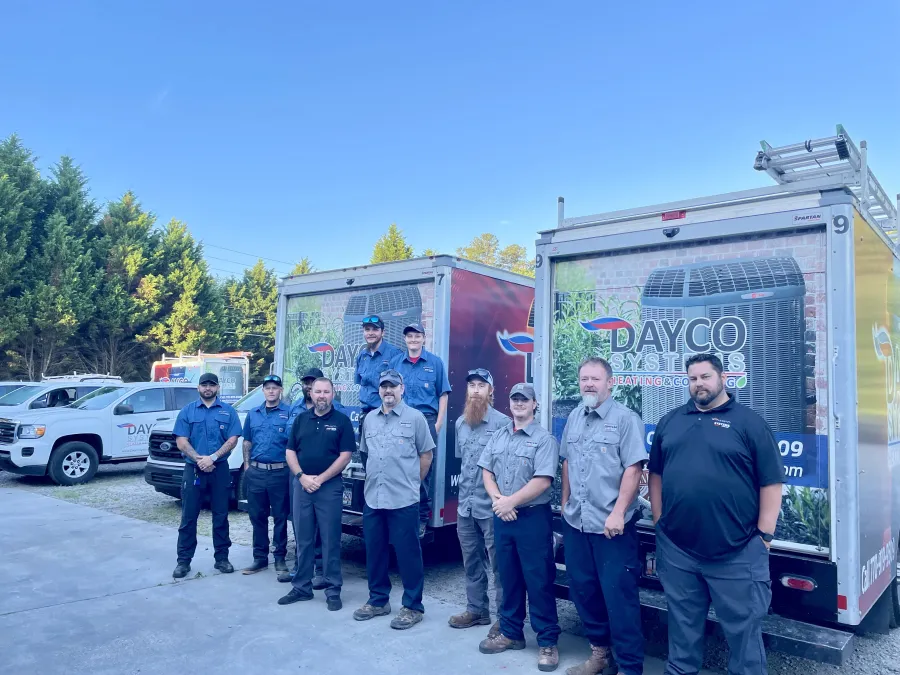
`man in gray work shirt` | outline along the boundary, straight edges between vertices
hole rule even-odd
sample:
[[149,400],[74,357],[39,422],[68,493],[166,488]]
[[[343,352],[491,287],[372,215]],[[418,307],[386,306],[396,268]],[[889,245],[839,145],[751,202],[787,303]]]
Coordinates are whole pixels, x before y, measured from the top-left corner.
[[422,413],[403,403],[403,378],[395,369],[381,372],[378,391],[383,405],[366,415],[360,430],[360,452],[367,454],[363,520],[369,600],[354,613],[354,619],[361,621],[390,614],[389,542],[394,547],[404,591],[401,612],[390,622],[393,629],[407,629],[421,621],[424,613],[423,599],[424,572],[420,540],[418,534],[420,485],[431,464],[434,445],[427,423]]
[[[570,413],[561,441],[563,526],[566,566],[570,582],[570,594],[581,619],[593,651],[586,662],[568,669],[566,675],[597,675],[604,672],[617,672],[623,675],[642,675],[644,652],[638,585],[640,569],[636,516],[637,496],[644,461],[648,458],[643,438],[643,423],[638,415],[612,398],[613,371],[606,359],[591,357],[582,362],[578,372],[582,404]],[[615,651],[618,670],[609,667],[614,664],[611,646]]]
[[[492,502],[484,487],[482,470],[478,463],[485,448],[495,432],[511,422],[510,418],[493,408],[493,380],[490,372],[482,367],[468,371],[465,409],[456,421],[455,448],[456,457],[462,459],[459,486],[457,529],[466,576],[467,611],[449,618],[449,625],[455,629],[490,624],[488,590],[489,583],[488,562],[493,572],[498,613],[502,598],[495,553]],[[499,619],[491,629],[490,634],[499,633]]]
[[560,631],[553,585],[556,571],[552,542],[551,488],[558,464],[557,440],[535,421],[537,403],[532,385],[520,382],[510,390],[510,406],[513,422],[495,432],[480,458],[485,488],[492,500],[497,558],[503,592],[500,614],[500,632],[485,639],[478,647],[483,654],[495,654],[511,649],[524,649],[526,645],[523,631],[526,612],[526,591],[531,622],[539,645],[538,670],[553,671],[558,665],[557,641]]

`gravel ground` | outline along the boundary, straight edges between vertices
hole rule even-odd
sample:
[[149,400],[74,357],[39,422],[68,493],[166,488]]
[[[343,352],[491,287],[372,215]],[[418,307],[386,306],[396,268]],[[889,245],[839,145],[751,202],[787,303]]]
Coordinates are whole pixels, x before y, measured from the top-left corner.
[[[179,525],[181,502],[157,492],[143,480],[143,463],[102,466],[93,481],[83,486],[65,487],[53,485],[48,479],[18,476],[0,471],[0,485],[28,490],[56,498],[175,528]],[[888,635],[858,638],[856,650],[844,667],[838,668],[778,654],[769,654],[769,671],[771,675],[879,675],[900,672],[900,631],[894,631]],[[460,555],[451,532],[425,549],[426,589],[430,595],[461,607],[465,606],[464,583]],[[345,574],[365,577],[364,550],[361,539],[345,536],[342,545]],[[709,638],[704,665],[715,672],[725,673],[727,649],[721,639]],[[232,542],[251,545],[251,528],[246,512],[232,511],[229,518]],[[561,601],[558,606],[562,630],[578,635],[583,635],[581,625],[572,603]],[[661,658],[665,658],[665,637],[662,631],[654,631],[648,637],[648,653]],[[203,511],[197,529],[202,534],[211,536],[211,523],[209,511]],[[175,536],[173,532],[173,565],[174,561]]]

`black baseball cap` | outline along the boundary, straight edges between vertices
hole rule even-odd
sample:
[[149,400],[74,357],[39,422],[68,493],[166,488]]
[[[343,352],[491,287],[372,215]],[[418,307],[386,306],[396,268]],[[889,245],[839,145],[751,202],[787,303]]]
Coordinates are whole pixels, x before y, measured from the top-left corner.
[[493,387],[494,383],[490,371],[484,368],[475,368],[477,369],[470,370],[467,375],[466,380],[468,382],[476,378],[483,380],[488,384]]
[[213,384],[218,385],[219,381],[218,377],[215,373],[207,372],[200,376],[198,384],[212,383]]
[[404,336],[408,332],[412,331],[420,333],[424,335],[425,331],[424,326],[418,322],[414,322],[407,325],[403,330]]
[[382,330],[384,329],[385,325],[383,321],[379,316],[375,315],[372,315],[363,317],[362,322],[363,326],[369,325],[373,325],[378,328]]
[[308,379],[316,379],[324,377],[324,374],[322,370],[314,367],[309,369],[303,376],[301,379],[301,382]]
[[283,382],[279,375],[271,374],[264,378],[263,382],[263,386],[269,383],[273,383],[280,387],[283,387]]

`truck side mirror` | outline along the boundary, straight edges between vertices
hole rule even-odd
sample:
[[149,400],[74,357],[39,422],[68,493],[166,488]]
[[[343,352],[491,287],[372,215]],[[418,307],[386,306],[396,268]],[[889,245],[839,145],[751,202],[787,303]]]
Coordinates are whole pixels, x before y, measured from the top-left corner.
[[115,407],[114,411],[114,415],[126,415],[133,414],[134,410],[133,406],[126,404],[120,404]]
[[44,399],[39,399],[31,403],[29,406],[30,409],[43,409],[48,407],[46,398],[42,398]]

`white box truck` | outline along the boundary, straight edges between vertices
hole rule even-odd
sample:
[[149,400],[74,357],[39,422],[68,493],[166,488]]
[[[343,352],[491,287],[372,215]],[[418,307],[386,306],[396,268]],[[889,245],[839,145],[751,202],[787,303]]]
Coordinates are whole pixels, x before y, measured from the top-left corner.
[[[835,136],[778,148],[764,144],[754,167],[769,173],[779,186],[586,217],[565,218],[560,197],[557,229],[542,233],[537,245],[534,351],[535,383],[543,405],[540,420],[559,437],[568,414],[578,402],[577,366],[589,354],[608,358],[616,374],[615,398],[643,417],[648,452],[656,424],[665,413],[688,400],[684,358],[691,353],[714,351],[724,360],[730,392],[765,418],[775,434],[785,467],[782,510],[771,552],[772,612],[764,624],[770,648],[838,664],[851,649],[854,630],[862,624],[877,630],[900,623],[896,567],[900,528],[900,352],[900,284],[900,262],[897,245],[897,210],[868,168],[865,143],[858,150],[841,126]],[[647,502],[640,528],[644,605],[664,612],[665,602],[655,574],[655,538]],[[556,590],[566,596],[566,577],[561,572]]]
[[[335,382],[336,398],[349,410],[356,429],[360,410],[357,385],[354,381],[356,355],[363,346],[362,317],[378,314],[385,323],[385,340],[404,350],[403,328],[411,322],[421,322],[426,330],[425,348],[443,359],[453,391],[449,398],[447,420],[439,436],[433,471],[434,478],[433,511],[428,538],[436,529],[456,523],[460,461],[455,455],[454,423],[464,408],[467,370],[480,366],[491,370],[498,394],[496,406],[509,414],[505,393],[514,383],[531,379],[532,334],[534,286],[531,278],[454,257],[444,255],[287,277],[279,283],[274,372],[282,376],[288,399],[294,400],[300,393],[300,378],[310,367],[318,367]],[[364,470],[357,453],[344,473],[344,531],[361,536]]]

